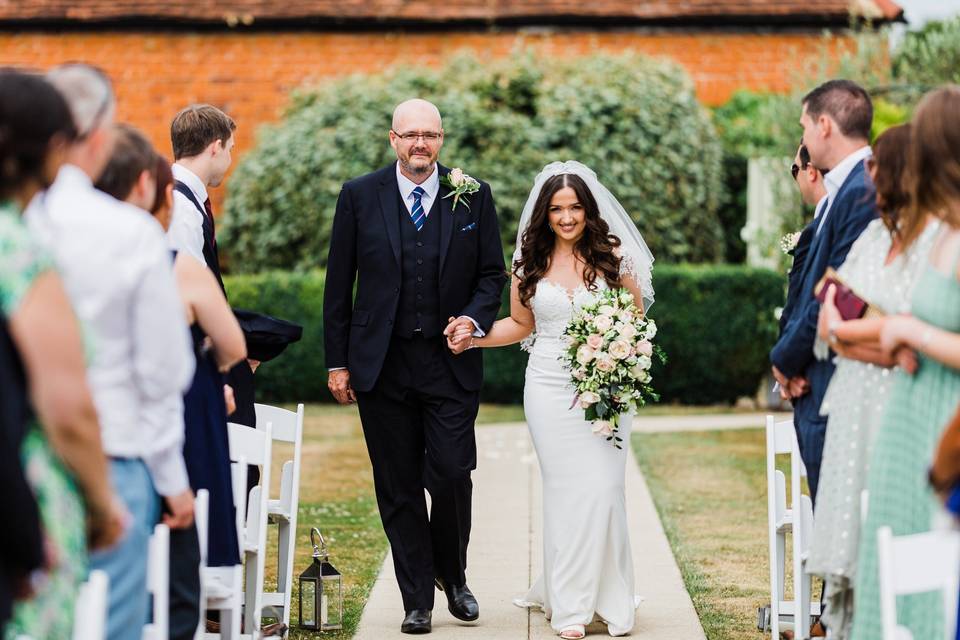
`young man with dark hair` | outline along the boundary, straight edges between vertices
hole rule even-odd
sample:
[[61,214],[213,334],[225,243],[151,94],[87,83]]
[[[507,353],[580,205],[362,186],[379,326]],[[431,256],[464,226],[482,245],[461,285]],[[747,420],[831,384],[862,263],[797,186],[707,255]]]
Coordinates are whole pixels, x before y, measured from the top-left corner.
[[[827,421],[820,413],[820,407],[834,368],[829,352],[814,354],[819,304],[814,297],[814,289],[828,267],[838,268],[845,260],[850,247],[876,215],[874,187],[865,166],[865,160],[872,155],[868,142],[872,115],[871,99],[861,87],[847,80],[831,80],[816,88],[803,99],[800,123],[803,128],[803,142],[813,166],[826,174],[823,179],[826,195],[808,232],[811,236],[809,249],[801,270],[796,275],[798,287],[796,303],[770,356],[774,375],[781,387],[792,390],[791,396],[794,402],[794,420],[801,455],[807,470],[811,496],[815,502]],[[790,381],[804,378],[808,384],[800,387]]]

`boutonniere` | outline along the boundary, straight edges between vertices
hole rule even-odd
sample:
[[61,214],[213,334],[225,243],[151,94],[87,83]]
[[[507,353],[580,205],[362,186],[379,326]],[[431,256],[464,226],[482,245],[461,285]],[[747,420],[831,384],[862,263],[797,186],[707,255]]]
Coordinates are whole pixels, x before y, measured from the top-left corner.
[[780,247],[785,254],[790,255],[797,245],[802,232],[801,230],[793,233],[788,233],[783,236],[780,241]]
[[444,198],[453,197],[453,211],[461,200],[469,211],[470,207],[467,196],[478,192],[480,188],[480,184],[477,180],[466,174],[460,168],[453,168],[448,174],[440,178],[440,184],[451,190]]

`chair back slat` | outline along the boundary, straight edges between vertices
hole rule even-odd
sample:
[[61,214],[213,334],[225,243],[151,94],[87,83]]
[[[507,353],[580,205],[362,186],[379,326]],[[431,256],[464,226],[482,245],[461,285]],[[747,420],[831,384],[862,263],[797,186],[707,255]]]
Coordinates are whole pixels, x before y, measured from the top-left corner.
[[[257,465],[263,465],[272,448],[268,446],[269,441],[265,431],[234,423],[228,423],[228,431],[230,455],[231,460],[235,461],[241,456],[245,458],[248,464]],[[268,428],[271,423],[267,423]]]
[[290,443],[295,443],[297,436],[298,413],[278,407],[262,404],[255,404],[256,422],[258,428],[267,423],[272,423],[273,427],[273,436],[274,440]]

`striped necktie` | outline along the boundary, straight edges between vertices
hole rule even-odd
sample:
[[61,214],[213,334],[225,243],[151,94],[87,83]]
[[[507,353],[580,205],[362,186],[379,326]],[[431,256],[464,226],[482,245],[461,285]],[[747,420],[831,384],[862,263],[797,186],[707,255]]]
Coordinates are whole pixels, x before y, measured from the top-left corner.
[[425,190],[418,185],[412,192],[414,200],[410,215],[413,222],[418,232],[421,230],[425,222],[426,216],[422,201],[422,197],[425,193]]

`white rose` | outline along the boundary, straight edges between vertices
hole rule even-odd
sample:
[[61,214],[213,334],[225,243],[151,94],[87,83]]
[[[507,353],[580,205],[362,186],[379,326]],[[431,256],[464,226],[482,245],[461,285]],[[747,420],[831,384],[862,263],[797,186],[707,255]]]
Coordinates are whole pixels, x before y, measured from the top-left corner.
[[642,369],[647,370],[651,367],[652,361],[650,357],[641,354],[638,358],[638,364]]
[[587,376],[582,368],[577,368],[572,371],[572,377],[577,380],[582,380]]
[[618,318],[621,322],[628,323],[632,322],[634,316],[632,312],[628,310],[623,310],[618,313]]
[[628,341],[632,341],[632,339],[636,337],[637,333],[636,327],[632,324],[628,323],[624,323],[619,329],[619,335],[620,339]]
[[645,338],[648,340],[652,340],[656,336],[657,332],[657,327],[655,323],[651,319],[646,327],[645,334]]
[[462,170],[458,168],[453,168],[449,173],[449,179],[452,185],[456,187],[461,185],[464,181],[464,174]]
[[629,373],[634,379],[639,380],[642,378],[645,373],[644,369],[638,364],[633,365],[629,370]]
[[613,371],[615,367],[615,363],[609,354],[601,352],[596,357],[595,365],[598,370],[605,373]]
[[609,421],[603,420],[598,420],[593,423],[592,430],[593,433],[604,437],[608,437],[613,434],[612,427]]
[[633,303],[635,297],[628,291],[621,291],[619,298],[621,304],[627,305]]
[[601,314],[594,318],[593,324],[599,332],[604,333],[610,329],[613,325],[613,321],[611,316],[606,314]]
[[608,348],[610,356],[617,360],[623,360],[631,355],[631,347],[628,342],[621,340],[614,340]]
[[652,379],[652,377],[649,372],[644,371],[642,375],[638,378],[641,383],[645,384],[649,383]]
[[595,353],[593,349],[586,345],[583,345],[578,348],[576,355],[577,362],[583,365],[586,365],[594,359]]
[[600,400],[600,396],[596,393],[587,391],[580,394],[579,402],[582,409],[586,409]]
[[599,314],[611,316],[615,313],[615,309],[610,305],[606,304],[600,306],[597,310]]

